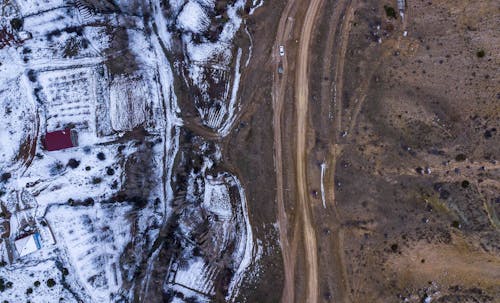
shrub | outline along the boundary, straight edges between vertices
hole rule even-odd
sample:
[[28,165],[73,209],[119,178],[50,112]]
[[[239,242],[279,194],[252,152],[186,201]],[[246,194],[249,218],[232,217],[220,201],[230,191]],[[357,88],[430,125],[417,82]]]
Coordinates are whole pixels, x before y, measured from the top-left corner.
[[4,182],[8,181],[11,177],[11,174],[7,172],[6,173],[2,173],[1,177],[0,178],[1,181]]
[[97,158],[102,161],[103,160],[107,159],[106,158],[105,154],[103,152],[99,152],[97,155]]
[[67,164],[67,166],[68,166],[74,169],[78,167],[80,163],[81,162],[77,160],[72,158],[72,159],[69,160]]
[[23,20],[19,18],[14,18],[10,20],[11,27],[15,30],[20,30],[22,28],[23,24]]
[[55,286],[56,284],[55,280],[51,278],[49,278],[46,283],[49,288],[51,288]]
[[391,249],[393,252],[397,252],[398,250],[398,245],[396,244],[392,244],[391,247]]
[[397,19],[397,15],[395,9],[393,7],[386,5],[384,5],[384,9],[386,13],[386,16],[389,18]]
[[106,174],[110,176],[114,175],[115,172],[113,168],[108,167],[106,171]]

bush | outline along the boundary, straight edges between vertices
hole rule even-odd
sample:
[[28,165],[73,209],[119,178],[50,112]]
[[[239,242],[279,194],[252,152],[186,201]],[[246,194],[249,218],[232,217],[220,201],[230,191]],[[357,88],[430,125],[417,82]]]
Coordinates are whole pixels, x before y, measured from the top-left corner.
[[483,50],[478,50],[476,54],[478,58],[482,58],[485,57],[485,51]]
[[89,206],[93,205],[95,201],[93,200],[95,199],[88,197],[90,198],[87,198],[83,201],[84,205]]
[[55,280],[51,278],[49,278],[46,283],[49,288],[51,288],[55,286],[56,284]]
[[114,169],[113,169],[109,167],[108,167],[106,171],[106,174],[110,176],[114,175],[115,172]]
[[466,155],[462,154],[458,154],[455,158],[455,161],[460,162],[462,162],[466,160],[467,159]]
[[77,161],[77,160],[72,158],[72,159],[69,160],[67,164],[67,166],[71,167],[73,169],[77,168],[79,166],[80,162],[81,161]]
[[97,155],[97,158],[102,161],[103,160],[107,159],[106,158],[105,154],[103,152],[99,152]]
[[22,28],[23,24],[23,20],[19,18],[12,18],[14,19],[10,20],[11,27],[15,30],[20,30]]
[[7,172],[8,173],[2,173],[1,177],[0,178],[1,181],[4,182],[8,181],[11,177],[11,174]]
[[393,7],[386,5],[384,5],[384,9],[386,13],[386,16],[389,18],[397,19],[397,15],[395,9]]

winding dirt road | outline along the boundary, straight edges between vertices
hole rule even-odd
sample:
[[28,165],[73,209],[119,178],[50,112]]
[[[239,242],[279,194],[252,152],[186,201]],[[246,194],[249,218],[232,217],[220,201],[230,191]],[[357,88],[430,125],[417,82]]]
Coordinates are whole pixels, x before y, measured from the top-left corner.
[[308,75],[309,50],[314,22],[319,8],[322,2],[321,0],[312,0],[309,5],[304,21],[300,37],[298,58],[295,83],[296,83],[295,102],[297,118],[296,160],[296,171],[298,199],[298,204],[302,214],[305,257],[306,261],[307,275],[306,302],[317,302],[319,289],[318,282],[318,257],[316,233],[311,218],[312,211],[307,188],[307,178],[306,171],[307,161],[306,157],[307,143],[307,126],[309,86]]

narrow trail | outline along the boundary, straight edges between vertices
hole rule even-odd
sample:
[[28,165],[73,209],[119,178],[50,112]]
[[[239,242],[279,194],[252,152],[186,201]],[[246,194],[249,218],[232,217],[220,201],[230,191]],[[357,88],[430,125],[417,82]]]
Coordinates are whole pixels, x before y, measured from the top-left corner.
[[296,172],[298,199],[298,207],[302,216],[306,269],[307,275],[306,302],[314,303],[318,301],[319,286],[318,279],[318,257],[316,233],[311,219],[312,215],[311,204],[308,197],[306,168],[307,164],[306,149],[307,151],[307,132],[309,85],[308,73],[309,59],[309,50],[311,42],[311,38],[316,16],[322,1],[320,0],[312,0],[309,4],[305,17],[300,37],[296,77],[295,81],[296,85],[295,100],[297,120],[296,157]]
[[[336,127],[337,133],[335,139],[342,130],[342,118],[343,102],[342,98],[344,73],[345,59],[348,43],[348,39],[352,24],[352,20],[354,16],[354,6],[351,4],[347,9],[343,22],[341,29],[340,50],[336,67],[336,74],[335,78],[336,90],[335,96],[336,116],[335,118],[336,122]],[[341,152],[339,149],[335,154],[340,154]]]
[[[273,110],[274,148],[274,158],[276,174],[276,187],[277,189],[276,196],[278,212],[278,220],[280,241],[284,268],[284,284],[282,296],[282,303],[294,302],[294,281],[295,271],[293,251],[290,246],[288,232],[288,221],[284,201],[282,146],[282,112],[284,100],[284,96],[287,80],[287,73],[288,67],[286,54],[282,57],[277,57],[280,45],[285,45],[287,37],[291,30],[292,24],[289,22],[294,1],[289,1],[286,6],[281,16],[273,49],[274,59],[273,86],[272,90]],[[277,72],[280,62],[285,72],[281,75]]]

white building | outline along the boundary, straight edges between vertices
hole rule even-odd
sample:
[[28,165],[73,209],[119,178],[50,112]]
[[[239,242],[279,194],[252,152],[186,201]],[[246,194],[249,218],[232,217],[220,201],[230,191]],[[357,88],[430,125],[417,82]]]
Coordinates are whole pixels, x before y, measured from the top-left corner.
[[19,255],[21,257],[25,256],[38,250],[41,249],[41,242],[39,233],[35,233],[28,236],[15,240],[14,244]]

